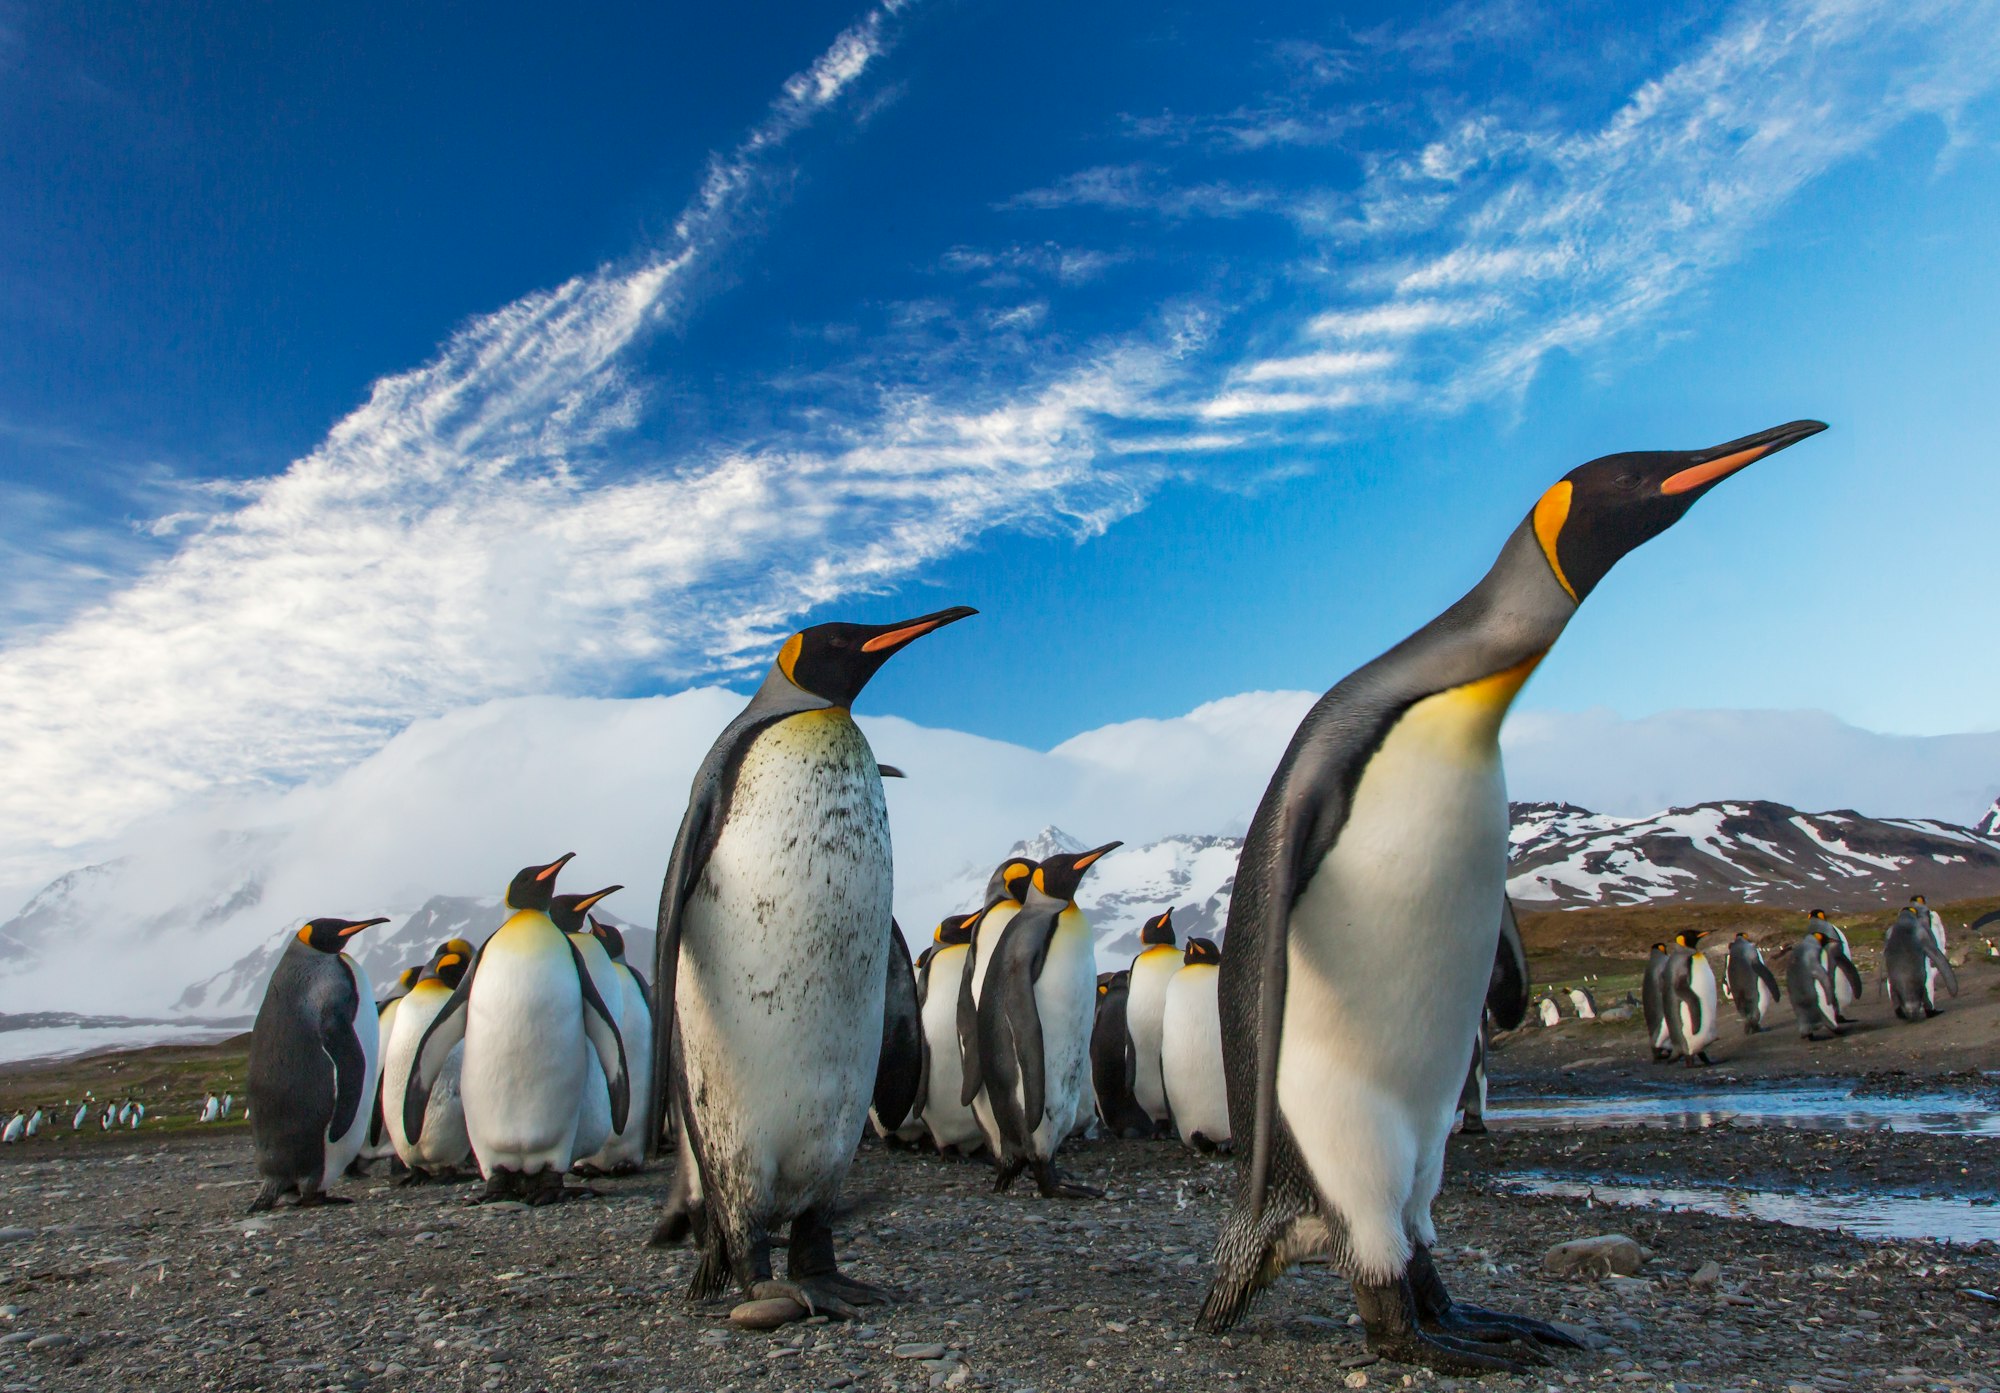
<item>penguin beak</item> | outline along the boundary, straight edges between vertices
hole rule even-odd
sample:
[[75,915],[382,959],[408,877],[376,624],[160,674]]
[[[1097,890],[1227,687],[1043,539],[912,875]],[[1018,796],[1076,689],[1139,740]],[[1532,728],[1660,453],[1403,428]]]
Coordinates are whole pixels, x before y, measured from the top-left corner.
[[581,913],[589,909],[606,897],[624,887],[620,885],[614,885],[583,897],[577,902],[576,907],[577,912]]
[[1078,856],[1075,861],[1075,868],[1079,872],[1087,868],[1104,855],[1121,846],[1123,841],[1115,841]]
[[379,917],[350,923],[339,930],[339,936],[344,939],[349,937],[369,927],[389,922],[388,917]]
[[1825,422],[1802,420],[1775,427],[1696,453],[1692,463],[1669,476],[1659,487],[1663,495],[1674,496],[1706,488],[1749,465],[1826,429]]
[[976,614],[977,610],[964,606],[958,606],[885,627],[862,643],[861,648],[864,653],[892,654],[916,639],[947,625]]
[[562,855],[554,861],[543,867],[534,877],[537,882],[544,882],[552,880],[567,863],[572,860],[576,853],[570,852]]

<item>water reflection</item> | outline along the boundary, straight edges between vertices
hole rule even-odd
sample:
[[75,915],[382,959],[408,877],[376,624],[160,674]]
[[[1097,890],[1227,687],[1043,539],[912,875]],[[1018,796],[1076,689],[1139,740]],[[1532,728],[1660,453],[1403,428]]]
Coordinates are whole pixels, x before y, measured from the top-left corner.
[[1804,1228],[1845,1231],[1856,1236],[1883,1239],[1921,1239],[1960,1244],[2000,1238],[2000,1205],[1957,1199],[1938,1199],[1872,1194],[1800,1194],[1741,1188],[1662,1187],[1618,1184],[1532,1173],[1495,1180],[1494,1187],[1506,1192],[1583,1199],[1619,1207],[1691,1211],[1727,1217],[1743,1217]]
[[1520,1130],[1556,1130],[1643,1126],[1696,1130],[1726,1122],[1734,1126],[1826,1130],[1894,1131],[1943,1135],[2000,1136],[2000,1113],[1965,1095],[1939,1092],[1896,1097],[1856,1096],[1841,1087],[1810,1086],[1804,1087],[1750,1087],[1708,1091],[1590,1097],[1564,1096],[1493,1100],[1485,1117],[1490,1127]]

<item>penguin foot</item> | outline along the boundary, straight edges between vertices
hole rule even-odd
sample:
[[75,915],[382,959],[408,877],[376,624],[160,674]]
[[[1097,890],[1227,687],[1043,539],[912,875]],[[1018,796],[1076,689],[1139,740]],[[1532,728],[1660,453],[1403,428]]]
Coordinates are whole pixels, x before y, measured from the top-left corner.
[[1489,1130],[1482,1118],[1467,1117],[1462,1124],[1460,1129],[1461,1135],[1485,1135]]
[[864,1318],[862,1306],[888,1304],[890,1297],[879,1289],[844,1277],[837,1273],[825,1273],[791,1280],[765,1280],[753,1284],[748,1293],[751,1300],[766,1300],[779,1297],[789,1298],[804,1308],[806,1314],[841,1320],[859,1320]]
[[351,1205],[355,1201],[350,1197],[333,1195],[318,1191],[313,1191],[308,1193],[302,1193],[297,1201],[296,1207],[302,1209],[332,1205]]
[[504,1170],[495,1170],[486,1180],[481,1192],[470,1201],[474,1205],[517,1200],[521,1198],[524,1178],[519,1172]]
[[[1426,1333],[1447,1335],[1455,1339],[1489,1343],[1520,1342],[1570,1348],[1585,1348],[1583,1341],[1555,1326],[1525,1317],[1518,1317],[1458,1302],[1452,1297],[1437,1270],[1429,1246],[1416,1245],[1408,1265],[1407,1276],[1419,1322]],[[1539,1355],[1530,1350],[1520,1355],[1531,1362],[1546,1363]]]
[[1026,1167],[1025,1160],[1014,1160],[997,1164],[994,1188],[994,1194],[1005,1194]]
[[1054,1166],[1053,1162],[1037,1161],[1033,1165],[1035,1179],[1042,1198],[1083,1199],[1104,1199],[1106,1194],[1102,1190],[1067,1178]]
[[1585,1341],[1555,1325],[1528,1317],[1517,1316],[1454,1302],[1453,1313],[1455,1320],[1444,1324],[1443,1328],[1452,1333],[1478,1340],[1495,1341],[1524,1341],[1556,1348],[1582,1349],[1589,1348]]
[[266,1181],[245,1213],[252,1214],[268,1211],[274,1208],[279,1197],[291,1188],[276,1181]]
[[[523,1177],[521,1198],[531,1207],[541,1207],[561,1202],[566,1197],[564,1173],[551,1168]],[[578,1193],[594,1196],[595,1192],[580,1186]]]
[[1526,1346],[1505,1356],[1487,1350],[1477,1341],[1462,1339],[1453,1334],[1428,1332],[1420,1326],[1417,1294],[1413,1289],[1409,1272],[1387,1282],[1353,1281],[1356,1308],[1362,1319],[1369,1350],[1383,1358],[1455,1375],[1479,1375],[1487,1373],[1527,1374],[1532,1365],[1545,1365],[1550,1361]]

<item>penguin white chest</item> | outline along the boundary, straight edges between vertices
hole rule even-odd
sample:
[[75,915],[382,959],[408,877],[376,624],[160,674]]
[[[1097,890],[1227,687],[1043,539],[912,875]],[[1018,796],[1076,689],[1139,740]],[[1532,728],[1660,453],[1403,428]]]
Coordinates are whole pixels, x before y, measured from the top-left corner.
[[530,1174],[546,1169],[567,1171],[586,1074],[583,994],[569,940],[542,914],[523,911],[512,916],[481,949],[466,1010],[460,1087],[468,1133],[484,1174],[503,1168]]
[[1505,874],[1508,815],[1496,730],[1517,681],[1498,696],[1483,683],[1429,697],[1407,710],[1363,768],[1345,825],[1293,908],[1288,933],[1288,983],[1277,1081],[1279,1105],[1320,1191],[1339,1216],[1358,1271],[1384,1278],[1402,1269],[1412,1236],[1429,1241],[1428,1207],[1440,1180],[1443,1152],[1477,1031],[1498,939]]
[[959,1102],[964,1073],[957,1034],[957,1001],[969,951],[966,946],[948,945],[938,950],[929,963],[926,994],[921,1011],[929,1068],[923,1118],[936,1144],[966,1146],[980,1138],[980,1130],[971,1110]]
[[888,821],[873,751],[844,711],[825,710],[785,718],[755,737],[738,769],[724,827],[687,907],[677,999],[690,1093],[710,1165],[764,1204],[794,1213],[837,1188],[865,1120],[881,1041],[885,968],[893,889]]
[[1072,905],[1059,915],[1042,971],[1034,987],[1037,1014],[1041,1023],[1045,1081],[1044,1117],[1032,1136],[1039,1156],[1050,1157],[1082,1118],[1089,1094],[1089,1039],[1096,1001],[1093,941],[1087,918]]

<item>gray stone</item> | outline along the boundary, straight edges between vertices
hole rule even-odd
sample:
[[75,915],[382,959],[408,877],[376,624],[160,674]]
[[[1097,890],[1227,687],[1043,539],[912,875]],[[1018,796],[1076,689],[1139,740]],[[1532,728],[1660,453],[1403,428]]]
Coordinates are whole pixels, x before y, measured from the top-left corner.
[[899,1359],[918,1360],[935,1360],[943,1358],[947,1350],[943,1344],[931,1343],[904,1343],[896,1346],[891,1351],[892,1357]]
[[1542,1266],[1545,1273],[1557,1276],[1634,1276],[1651,1254],[1628,1235],[1612,1233],[1555,1244],[1545,1252]]
[[755,1330],[771,1330],[800,1319],[808,1314],[807,1309],[789,1297],[775,1297],[740,1303],[730,1311],[730,1322],[740,1328]]
[[8,1243],[28,1240],[36,1237],[36,1230],[17,1226],[2,1226],[0,1230],[0,1243]]
[[60,1348],[74,1343],[74,1337],[60,1333],[49,1333],[37,1337],[27,1342],[27,1348],[32,1351]]
[[1698,1287],[1711,1287],[1719,1283],[1722,1276],[1722,1269],[1719,1263],[1711,1260],[1702,1264],[1689,1278],[1691,1284]]

